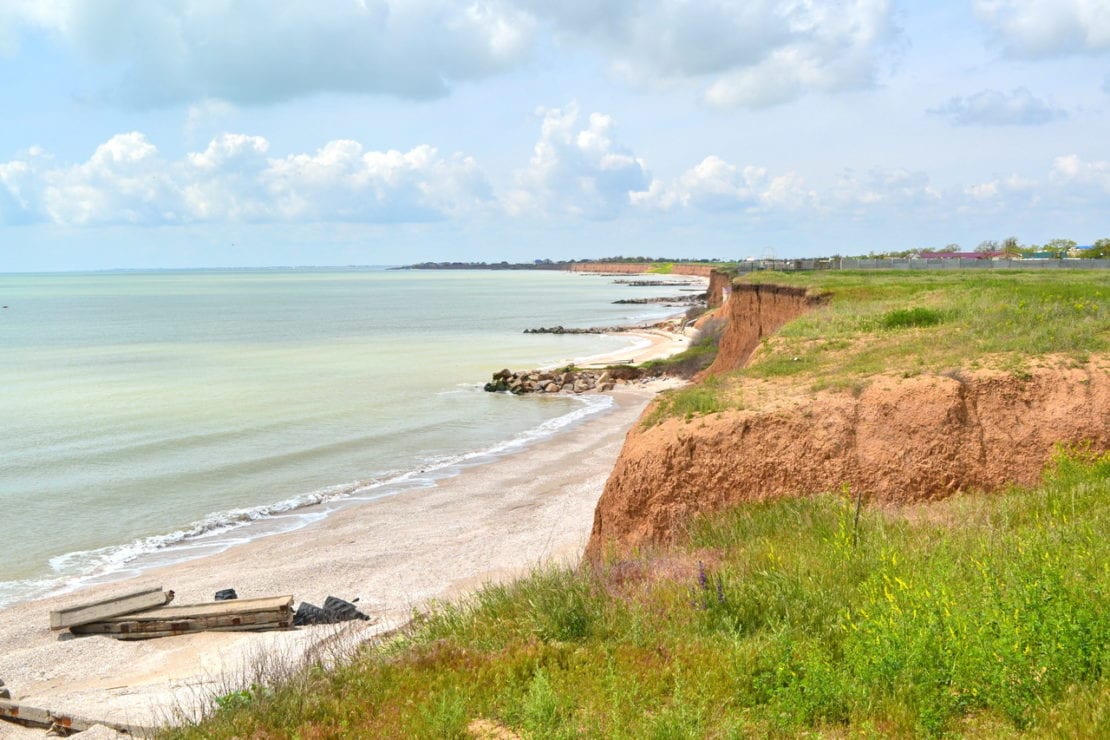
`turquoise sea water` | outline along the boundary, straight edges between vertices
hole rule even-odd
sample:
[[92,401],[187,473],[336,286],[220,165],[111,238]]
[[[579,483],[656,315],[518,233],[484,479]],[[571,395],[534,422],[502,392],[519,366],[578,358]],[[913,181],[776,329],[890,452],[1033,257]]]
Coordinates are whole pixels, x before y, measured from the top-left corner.
[[516,397],[482,392],[480,386],[496,368],[549,365],[629,346],[627,339],[586,335],[523,335],[522,329],[542,325],[590,326],[638,322],[663,317],[674,309],[611,304],[616,298],[675,294],[675,288],[629,288],[604,277],[552,272],[413,272],[366,269],[336,270],[180,271],[25,275],[0,275],[0,376],[0,508],[4,543],[0,571],[0,606],[93,579],[124,576],[137,568],[212,551],[263,534],[293,528],[325,515],[330,506],[397,493],[452,472],[462,463],[481,460],[558,432],[609,405],[606,397]]

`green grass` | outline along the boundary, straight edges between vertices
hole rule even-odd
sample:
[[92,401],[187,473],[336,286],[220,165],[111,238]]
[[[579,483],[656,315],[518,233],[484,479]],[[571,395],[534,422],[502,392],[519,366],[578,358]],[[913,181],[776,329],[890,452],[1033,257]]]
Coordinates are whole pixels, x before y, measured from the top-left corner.
[[909,309],[898,309],[888,312],[881,317],[880,324],[884,329],[893,329],[935,326],[943,321],[943,315],[940,311],[919,307]]
[[694,523],[683,545],[591,571],[546,570],[510,585],[487,588],[467,603],[445,606],[420,620],[403,638],[365,649],[355,660],[334,670],[311,669],[265,691],[256,688],[224,701],[205,724],[168,733],[168,737],[464,737],[468,722],[483,716],[527,737],[672,738],[825,735],[840,737],[1016,736],[1105,737],[1110,729],[1110,609],[1110,455],[1060,457],[1042,486],[993,496],[969,495],[899,514],[866,509],[856,530],[850,492],[744,506]]
[[793,376],[816,387],[848,387],[883,372],[916,373],[972,368],[987,360],[1019,370],[1030,357],[1056,353],[1084,363],[1090,354],[1110,350],[1110,275],[1105,271],[1030,271],[966,272],[947,271],[843,272],[796,274],[753,274],[750,281],[800,285],[829,296],[829,303],[784,326],[736,376],[758,378]]
[[644,418],[642,422],[645,426],[653,426],[667,418],[682,417],[689,421],[698,416],[720,412],[728,408],[738,408],[737,404],[726,400],[720,390],[720,380],[713,378],[709,378],[695,385],[661,392],[653,408]]

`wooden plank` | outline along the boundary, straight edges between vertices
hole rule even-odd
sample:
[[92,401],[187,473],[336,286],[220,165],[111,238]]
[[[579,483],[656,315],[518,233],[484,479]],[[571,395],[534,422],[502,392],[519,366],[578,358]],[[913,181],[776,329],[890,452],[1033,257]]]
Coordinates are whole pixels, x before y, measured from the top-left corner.
[[241,615],[255,612],[286,611],[292,612],[293,595],[250,599],[241,599],[190,605],[179,605],[150,609],[145,611],[96,620],[100,622],[139,621],[159,621],[216,617],[232,615]]
[[25,725],[48,728],[60,728],[73,732],[82,732],[96,725],[101,725],[122,733],[141,738],[154,737],[156,729],[147,727],[86,718],[67,713],[14,703],[0,699],[0,718],[12,720]]
[[67,628],[165,605],[173,599],[173,591],[164,591],[162,587],[158,587],[125,594],[93,602],[84,603],[50,612],[50,629],[59,630]]
[[[291,629],[291,625],[285,622],[270,622],[260,624],[226,627],[216,627],[208,628],[203,631],[218,631],[222,632],[233,631],[248,631],[253,632],[260,631],[283,630]],[[190,633],[171,631],[152,631],[148,632],[109,635],[118,640],[132,641],[177,636],[184,634],[195,634]]]
[[232,628],[257,624],[290,622],[288,613],[283,610],[271,610],[237,615],[224,615],[213,617],[149,620],[117,620],[98,622],[73,628],[74,634],[137,634],[145,632],[156,632],[171,631],[177,633],[200,631],[216,628]]

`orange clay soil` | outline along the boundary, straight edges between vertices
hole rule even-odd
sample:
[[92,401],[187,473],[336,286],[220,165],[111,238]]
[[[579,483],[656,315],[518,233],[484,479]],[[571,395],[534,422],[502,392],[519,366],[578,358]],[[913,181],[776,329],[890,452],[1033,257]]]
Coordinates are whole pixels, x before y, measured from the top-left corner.
[[[871,501],[899,503],[936,499],[964,490],[995,490],[1012,483],[1035,484],[1058,444],[1088,444],[1095,450],[1110,449],[1110,356],[1093,355],[1084,366],[1067,357],[1042,357],[1019,376],[998,368],[904,377],[893,373],[874,376],[856,394],[842,390],[815,391],[798,381],[731,378],[725,393],[741,407],[692,419],[672,418],[652,427],[638,425],[631,430],[597,507],[586,557],[595,562],[607,553],[672,542],[694,516],[744,502],[849,489]],[[722,310],[730,319],[718,357],[706,374],[722,373],[745,365],[761,339],[823,300],[791,287],[739,285]]]

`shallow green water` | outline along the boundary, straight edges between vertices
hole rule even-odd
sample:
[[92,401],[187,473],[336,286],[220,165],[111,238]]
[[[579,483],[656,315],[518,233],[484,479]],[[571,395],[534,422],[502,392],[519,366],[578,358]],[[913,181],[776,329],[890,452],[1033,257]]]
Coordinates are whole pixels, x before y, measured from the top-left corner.
[[300,524],[327,513],[313,502],[386,494],[428,481],[429,473],[555,433],[587,414],[604,411],[607,399],[519,398],[482,392],[479,386],[494,369],[549,364],[628,346],[628,341],[598,336],[522,335],[523,328],[556,324],[584,326],[628,323],[666,314],[666,309],[611,305],[616,298],[674,293],[674,288],[630,289],[607,278],[550,272],[419,272],[354,269],[0,275],[0,363],[0,504],[5,544],[0,576],[0,606],[90,577],[130,570],[154,553],[165,559]]

